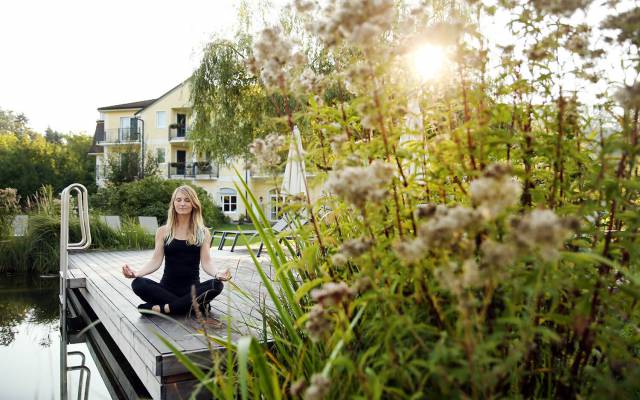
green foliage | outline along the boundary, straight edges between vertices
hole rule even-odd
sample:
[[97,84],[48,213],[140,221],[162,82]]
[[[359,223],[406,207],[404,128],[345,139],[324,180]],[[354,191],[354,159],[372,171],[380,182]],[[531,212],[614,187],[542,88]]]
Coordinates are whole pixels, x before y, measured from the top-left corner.
[[249,57],[250,36],[239,35],[237,41],[217,40],[209,44],[205,49],[201,64],[191,78],[192,98],[195,115],[195,123],[190,138],[195,141],[198,148],[210,153],[212,158],[223,161],[229,157],[247,155],[249,145],[254,138],[263,136],[267,133],[270,125],[266,117],[271,114],[268,99],[258,82],[245,68],[245,63]]
[[[10,271],[17,272],[56,273],[59,269],[59,245],[60,219],[59,215],[37,214],[29,215],[29,222],[27,231],[24,236],[8,237],[0,241],[0,272]],[[146,233],[135,221],[125,220],[121,231],[116,232],[100,221],[96,216],[92,216],[90,223],[92,242],[90,249],[149,249],[154,247],[154,237]],[[70,219],[70,242],[76,242],[80,240],[80,226],[77,219]]]
[[141,167],[145,176],[154,176],[159,172],[158,163],[155,157],[149,152],[145,153],[144,168],[142,168],[140,154],[133,148],[126,151],[110,153],[106,161],[106,178],[113,184],[117,184],[135,181],[141,177]]
[[22,116],[14,117],[12,113],[0,110],[0,187],[11,187],[17,189],[23,203],[37,192],[42,185],[51,185],[57,193],[70,184],[75,182],[82,183],[91,191],[95,191],[95,160],[87,155],[92,141],[90,137],[82,135],[66,135],[50,130],[48,139],[28,128],[26,117]]
[[0,240],[11,232],[11,224],[15,215],[19,210],[19,202],[18,204],[19,197],[16,190],[11,188],[7,188],[3,189],[0,189]]
[[[118,185],[112,185],[99,189],[97,193],[91,197],[90,202],[91,207],[105,214],[125,216],[132,218],[139,216],[156,216],[160,224],[165,224],[167,217],[167,212],[173,191],[179,186],[186,184],[182,181],[174,180],[167,180],[152,176],[139,180]],[[203,207],[203,216],[205,223],[208,227],[214,227],[226,222],[227,218],[220,209],[215,205],[207,192],[199,186],[190,185],[196,190]]]
[[[353,10],[353,2],[336,2],[336,7],[303,12],[280,31],[315,45],[319,77],[300,91],[300,67],[290,52],[292,45],[283,34],[270,31],[268,42],[252,41],[261,50],[256,69],[268,78],[263,91],[274,106],[276,118],[263,117],[288,134],[295,124],[300,127],[308,160],[321,167],[316,179],[327,180],[328,193],[315,202],[302,201],[309,223],[297,228],[294,247],[272,232],[253,195],[237,188],[277,274],[273,283],[253,258],[275,308],[265,311],[269,347],[246,338],[233,347],[236,376],[215,366],[204,382],[224,382],[226,397],[271,396],[294,392],[307,398],[537,398],[636,397],[640,392],[638,347],[640,283],[638,234],[640,227],[639,145],[640,81],[627,81],[614,100],[608,89],[598,94],[595,104],[582,104],[583,92],[599,90],[590,84],[605,79],[597,66],[608,50],[586,23],[576,23],[576,9],[590,2],[501,2],[489,8],[480,3],[427,2],[412,13],[389,2],[364,2],[370,6]],[[449,54],[448,65],[435,81],[416,79],[405,53],[417,45],[437,39]],[[605,27],[616,31],[622,66],[628,70],[640,70],[635,8],[606,19]],[[479,22],[488,23],[498,11],[509,16],[514,42],[496,54],[497,45],[478,31]],[[216,91],[234,90],[234,83],[215,79],[205,83]],[[194,93],[196,103],[231,99],[207,95],[204,87]],[[224,72],[226,60],[213,57],[202,65],[219,62]],[[242,104],[242,92],[238,92],[233,104]],[[277,99],[295,99],[295,106]]]

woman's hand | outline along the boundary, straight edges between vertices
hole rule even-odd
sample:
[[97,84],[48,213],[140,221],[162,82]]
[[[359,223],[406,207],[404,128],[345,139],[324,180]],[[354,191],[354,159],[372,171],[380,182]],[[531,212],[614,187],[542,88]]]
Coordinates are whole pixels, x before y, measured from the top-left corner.
[[129,264],[124,264],[122,268],[123,275],[127,278],[136,278],[136,274],[134,270],[131,269],[128,265]]
[[231,279],[232,277],[230,272],[227,268],[216,273],[215,278],[221,281],[227,281]]

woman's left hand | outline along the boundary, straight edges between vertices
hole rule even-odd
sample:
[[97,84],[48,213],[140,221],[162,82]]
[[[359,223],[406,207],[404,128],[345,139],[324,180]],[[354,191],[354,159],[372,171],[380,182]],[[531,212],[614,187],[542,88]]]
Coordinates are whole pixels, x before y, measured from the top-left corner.
[[215,278],[221,281],[227,281],[231,279],[232,277],[230,271],[227,269],[217,272]]

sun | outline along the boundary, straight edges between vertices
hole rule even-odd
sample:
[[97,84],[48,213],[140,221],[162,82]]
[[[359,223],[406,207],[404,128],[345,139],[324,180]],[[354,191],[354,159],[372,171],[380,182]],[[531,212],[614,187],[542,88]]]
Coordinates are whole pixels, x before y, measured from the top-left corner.
[[410,59],[415,73],[424,81],[432,79],[436,77],[441,73],[447,57],[443,47],[431,44],[424,44],[410,53]]

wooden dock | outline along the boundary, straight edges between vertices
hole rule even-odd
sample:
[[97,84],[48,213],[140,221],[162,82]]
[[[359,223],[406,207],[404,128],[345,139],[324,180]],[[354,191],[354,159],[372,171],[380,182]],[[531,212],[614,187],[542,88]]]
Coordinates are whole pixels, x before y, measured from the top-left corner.
[[[200,324],[193,316],[179,317],[174,320],[159,316],[141,315],[136,306],[142,302],[131,290],[131,280],[124,277],[121,272],[121,267],[125,262],[137,270],[151,258],[152,250],[142,251],[96,251],[73,253],[69,254],[69,265],[68,288],[80,294],[100,321],[153,399],[187,398],[197,382],[157,335],[162,336],[193,360],[205,366],[211,366],[210,344],[214,351],[224,350],[224,346],[214,343],[207,343]],[[232,274],[232,284],[227,282],[222,293],[211,302],[213,318],[222,323],[214,327],[207,323],[207,333],[225,340],[227,336],[227,321],[230,323],[231,341],[235,342],[240,336],[250,334],[259,338],[265,338],[262,326],[261,308],[273,306],[252,259],[247,253],[212,250],[211,254],[218,268],[228,268]],[[267,257],[261,257],[260,261],[267,276],[274,277]],[[158,281],[162,277],[164,265],[155,272],[145,277]],[[201,270],[200,274],[203,281],[211,278]]]

